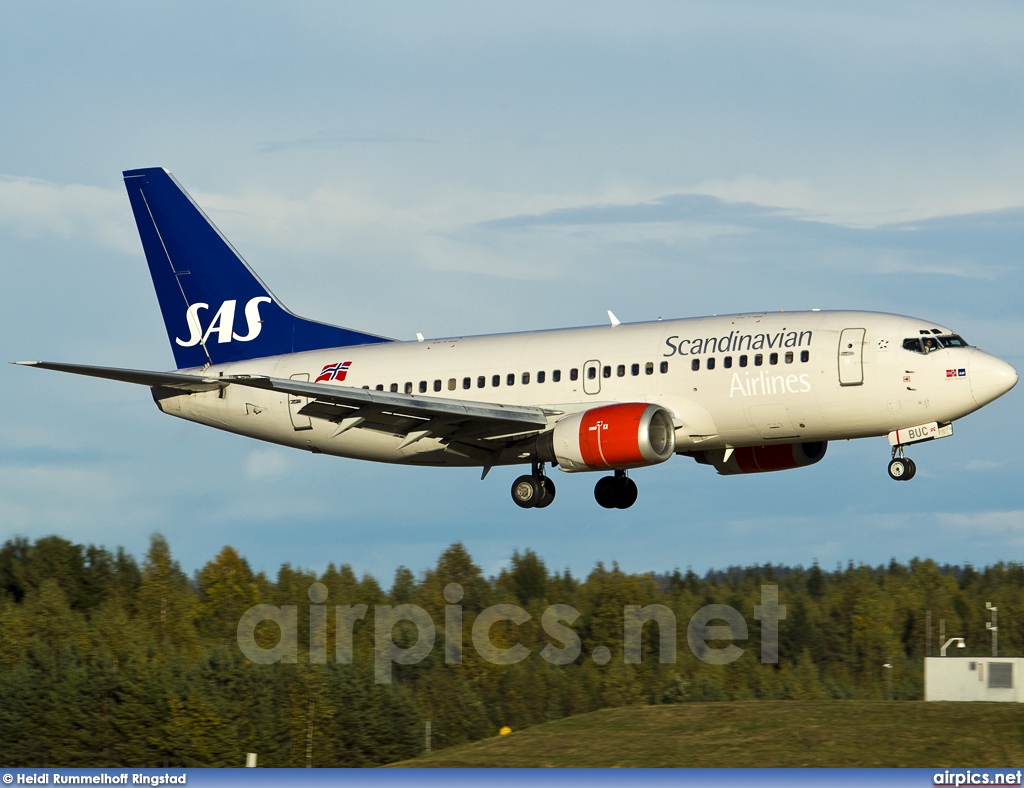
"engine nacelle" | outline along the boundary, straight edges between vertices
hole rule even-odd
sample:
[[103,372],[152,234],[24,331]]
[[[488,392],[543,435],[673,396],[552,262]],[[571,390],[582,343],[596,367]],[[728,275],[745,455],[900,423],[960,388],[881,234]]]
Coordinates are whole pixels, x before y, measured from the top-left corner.
[[713,465],[720,475],[746,474],[777,471],[812,465],[820,461],[825,455],[827,448],[827,441],[736,448],[727,461],[722,461],[725,453],[722,449],[691,453],[699,463]]
[[558,422],[552,430],[539,436],[537,447],[538,460],[557,463],[561,469],[568,472],[642,467],[663,462],[671,457],[675,449],[675,431],[672,417],[666,409],[660,406],[646,403],[623,403],[596,408],[569,416]]

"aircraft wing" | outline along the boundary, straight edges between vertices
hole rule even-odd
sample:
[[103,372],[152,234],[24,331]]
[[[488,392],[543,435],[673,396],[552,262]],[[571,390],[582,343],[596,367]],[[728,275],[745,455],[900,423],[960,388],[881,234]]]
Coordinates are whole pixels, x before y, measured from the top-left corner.
[[198,393],[237,385],[280,392],[290,397],[299,397],[307,400],[300,412],[304,415],[337,423],[336,436],[357,427],[403,436],[399,449],[426,437],[442,438],[450,449],[484,462],[495,453],[548,428],[549,417],[560,416],[563,412],[528,406],[517,406],[380,391],[329,384],[315,384],[263,376],[236,376],[210,377],[173,372],[161,372],[37,361],[20,361],[15,364],[180,391],[184,393]]
[[224,388],[230,383],[225,379],[200,376],[178,373],[172,373],[71,364],[37,361],[18,361],[13,363],[17,365],[40,368],[149,386],[157,386],[194,393]]
[[405,436],[399,449],[425,437],[442,438],[449,444],[458,443],[468,452],[491,454],[499,445],[505,446],[549,428],[549,416],[561,415],[562,411],[552,411],[537,407],[518,406],[381,391],[327,384],[308,383],[269,377],[230,376],[224,379],[234,384],[275,391],[309,400],[299,412],[303,415],[335,422],[338,426],[335,435],[356,427],[381,431]]

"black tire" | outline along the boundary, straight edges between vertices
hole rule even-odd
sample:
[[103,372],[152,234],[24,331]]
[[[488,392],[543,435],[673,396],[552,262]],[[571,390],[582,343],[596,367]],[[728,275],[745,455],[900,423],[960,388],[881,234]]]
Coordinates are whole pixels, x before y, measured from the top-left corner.
[[595,487],[594,494],[596,500],[601,507],[608,509],[617,508],[618,492],[615,477],[609,476],[600,478]]
[[637,486],[633,480],[627,477],[623,477],[616,480],[618,484],[616,508],[621,509],[628,509],[635,503],[638,497],[638,490]]
[[898,481],[904,481],[908,478],[908,473],[910,473],[910,468],[909,461],[903,458],[895,458],[888,464],[888,473],[891,479]]
[[544,508],[550,505],[554,500],[556,493],[556,489],[552,480],[545,476],[539,477],[541,487],[541,495],[539,500],[536,505],[536,508]]
[[524,475],[517,478],[512,485],[511,492],[512,498],[515,503],[522,508],[532,508],[536,507],[541,499],[541,486],[537,478],[531,475]]
[[913,460],[909,458],[905,458],[905,462],[907,465],[907,472],[903,479],[905,481],[909,481],[915,477],[916,473],[916,464]]

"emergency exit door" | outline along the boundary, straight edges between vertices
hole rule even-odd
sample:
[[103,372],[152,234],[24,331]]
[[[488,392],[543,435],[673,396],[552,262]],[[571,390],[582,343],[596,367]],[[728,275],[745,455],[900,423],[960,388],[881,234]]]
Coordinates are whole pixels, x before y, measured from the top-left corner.
[[838,351],[839,382],[841,386],[854,386],[863,384],[863,347],[866,330],[862,328],[846,328],[841,333]]

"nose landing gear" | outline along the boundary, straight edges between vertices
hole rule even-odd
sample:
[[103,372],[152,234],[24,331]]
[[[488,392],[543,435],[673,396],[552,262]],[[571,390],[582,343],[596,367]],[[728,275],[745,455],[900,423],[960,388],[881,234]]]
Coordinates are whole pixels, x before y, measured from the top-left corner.
[[534,463],[532,474],[518,477],[514,482],[511,489],[511,494],[514,502],[522,508],[545,508],[553,502],[556,492],[554,482],[544,474],[544,463]]
[[912,459],[904,457],[904,450],[902,445],[892,447],[892,458],[888,466],[888,473],[891,479],[898,481],[909,481],[916,475],[916,465]]
[[614,476],[602,477],[596,484],[594,494],[599,505],[608,509],[626,509],[630,507],[637,501],[638,491],[636,484],[626,476],[625,470],[616,470]]

